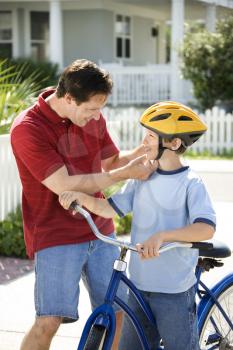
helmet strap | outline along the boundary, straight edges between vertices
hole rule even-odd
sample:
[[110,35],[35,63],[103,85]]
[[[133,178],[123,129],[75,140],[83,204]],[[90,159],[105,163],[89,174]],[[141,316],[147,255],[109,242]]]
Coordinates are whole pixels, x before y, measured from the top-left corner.
[[155,159],[155,160],[159,160],[162,156],[165,149],[169,149],[168,148],[163,146],[163,140],[161,136],[159,134],[159,141],[158,150],[158,154],[156,158]]
[[[159,141],[158,150],[158,154],[156,158],[155,159],[155,160],[159,160],[162,156],[164,151],[167,149],[174,152],[177,151],[170,148],[166,147],[163,146],[163,139],[159,134]],[[183,141],[182,142],[183,148],[184,146],[186,150],[187,147]]]

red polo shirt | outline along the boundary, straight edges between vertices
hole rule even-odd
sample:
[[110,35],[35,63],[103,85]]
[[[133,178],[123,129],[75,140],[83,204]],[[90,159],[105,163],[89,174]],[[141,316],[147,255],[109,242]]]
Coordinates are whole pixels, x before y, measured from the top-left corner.
[[[28,255],[32,257],[36,251],[52,246],[75,243],[85,242],[96,238],[85,220],[80,214],[74,216],[59,204],[57,195],[44,186],[41,182],[60,168],[65,165],[70,175],[79,174],[101,173],[101,160],[111,157],[119,152],[112,140],[106,128],[106,123],[102,115],[98,121],[92,120],[83,127],[79,127],[73,124],[67,119],[62,119],[52,110],[45,100],[55,90],[48,90],[39,96],[38,102],[33,106],[19,115],[15,120],[11,129],[11,143],[18,167],[23,189],[22,198],[22,208],[23,212],[25,241]],[[92,215],[93,219],[102,234],[111,234],[114,229],[112,220],[106,219]],[[95,197],[104,197],[99,191]]]

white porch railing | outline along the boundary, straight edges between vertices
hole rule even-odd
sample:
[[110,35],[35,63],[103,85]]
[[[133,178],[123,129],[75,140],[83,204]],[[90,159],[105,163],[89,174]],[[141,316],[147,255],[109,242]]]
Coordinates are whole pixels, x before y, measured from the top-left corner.
[[113,92],[109,99],[109,103],[114,106],[123,105],[145,105],[154,103],[160,100],[167,100],[171,98],[171,66],[168,64],[161,65],[163,64],[140,66],[123,66],[119,64],[101,64],[101,66],[110,72],[114,83]]
[[[0,138],[0,220],[4,219],[7,213],[15,209],[21,198],[21,187],[15,162],[11,149],[9,135],[2,135]],[[211,111],[209,109],[202,117],[208,127],[208,131],[197,143],[192,146],[192,149],[201,152],[205,150],[212,152],[214,154],[233,149],[233,114],[226,114],[224,111],[214,107]],[[105,108],[103,114],[107,117],[109,130],[114,140],[119,146],[121,150],[129,150],[139,145],[143,137],[143,129],[138,122],[142,109],[131,108],[125,109],[115,109]]]

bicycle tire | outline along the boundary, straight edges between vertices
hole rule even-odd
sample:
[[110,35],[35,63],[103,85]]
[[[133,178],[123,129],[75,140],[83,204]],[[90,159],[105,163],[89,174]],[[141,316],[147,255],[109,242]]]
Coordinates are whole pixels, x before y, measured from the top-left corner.
[[107,329],[105,327],[97,325],[93,325],[90,331],[86,342],[83,350],[102,350],[104,345],[104,341],[106,337],[107,333]]
[[[224,350],[233,350],[233,331],[227,322],[224,317],[215,304],[210,306],[209,310],[207,311],[206,316],[202,323],[200,330],[200,346],[201,350],[215,349]],[[233,321],[233,282],[230,282],[217,296],[218,301],[228,316],[232,323]],[[210,319],[210,318],[214,320],[218,330],[217,333]]]

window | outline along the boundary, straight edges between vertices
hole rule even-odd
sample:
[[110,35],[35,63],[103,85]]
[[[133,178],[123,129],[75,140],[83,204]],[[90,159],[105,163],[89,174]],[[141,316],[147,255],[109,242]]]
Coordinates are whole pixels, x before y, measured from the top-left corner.
[[12,12],[10,11],[0,11],[0,57],[8,58],[12,58]]
[[125,16],[121,15],[117,14],[119,15],[116,15],[115,27],[116,39],[116,57],[119,58],[125,58],[129,59],[131,56],[131,19],[129,16]]
[[47,12],[32,12],[30,13],[31,21],[31,55],[34,60],[39,61],[43,61],[48,59],[49,57],[49,13]]

